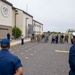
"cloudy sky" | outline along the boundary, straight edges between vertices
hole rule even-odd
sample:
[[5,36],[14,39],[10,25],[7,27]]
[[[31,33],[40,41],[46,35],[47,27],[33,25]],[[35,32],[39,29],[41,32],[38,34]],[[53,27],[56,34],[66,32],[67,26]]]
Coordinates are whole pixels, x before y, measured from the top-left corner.
[[26,11],[34,17],[34,19],[44,24],[44,31],[53,31],[64,32],[68,29],[75,29],[75,0],[7,0],[10,2],[16,7],[22,9]]

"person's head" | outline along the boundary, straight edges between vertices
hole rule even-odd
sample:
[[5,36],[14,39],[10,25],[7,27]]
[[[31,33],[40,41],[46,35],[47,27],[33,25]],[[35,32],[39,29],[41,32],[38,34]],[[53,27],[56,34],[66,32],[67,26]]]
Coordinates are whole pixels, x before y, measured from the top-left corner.
[[73,32],[72,36],[73,34],[73,42],[75,45],[75,32]]
[[1,42],[1,48],[4,49],[9,49],[10,47],[10,41],[9,40],[5,38],[6,39],[2,39]]

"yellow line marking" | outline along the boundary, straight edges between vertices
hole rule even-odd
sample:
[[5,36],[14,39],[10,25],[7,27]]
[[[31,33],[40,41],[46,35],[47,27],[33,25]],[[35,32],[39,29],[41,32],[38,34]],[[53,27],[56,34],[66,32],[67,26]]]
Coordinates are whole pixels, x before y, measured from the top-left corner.
[[18,44],[10,44],[10,46],[16,46]]
[[63,50],[55,50],[55,52],[65,53],[69,53],[69,51]]

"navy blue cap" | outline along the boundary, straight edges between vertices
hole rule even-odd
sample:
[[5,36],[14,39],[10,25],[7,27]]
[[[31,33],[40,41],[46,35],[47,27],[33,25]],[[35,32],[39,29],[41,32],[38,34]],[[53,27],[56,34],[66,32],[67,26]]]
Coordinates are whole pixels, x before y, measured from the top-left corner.
[[2,45],[8,45],[9,46],[10,45],[10,41],[9,40],[5,38],[6,39],[2,39],[1,44]]

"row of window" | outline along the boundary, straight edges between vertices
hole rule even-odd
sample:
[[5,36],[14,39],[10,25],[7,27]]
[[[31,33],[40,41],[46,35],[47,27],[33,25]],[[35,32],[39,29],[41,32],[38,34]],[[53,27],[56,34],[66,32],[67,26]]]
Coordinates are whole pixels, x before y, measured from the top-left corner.
[[6,28],[0,28],[0,30],[9,30]]

